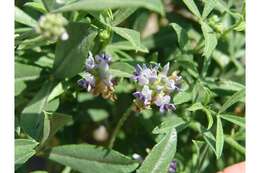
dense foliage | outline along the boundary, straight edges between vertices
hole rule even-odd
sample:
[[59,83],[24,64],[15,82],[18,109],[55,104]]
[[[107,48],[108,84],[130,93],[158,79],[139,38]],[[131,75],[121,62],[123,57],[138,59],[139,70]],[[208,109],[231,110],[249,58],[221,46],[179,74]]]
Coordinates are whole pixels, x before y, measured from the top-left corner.
[[166,173],[170,172],[185,173],[216,172],[229,165],[245,160],[245,107],[244,103],[245,91],[245,2],[241,0],[103,0],[17,0],[15,10],[15,168],[18,173],[36,172],[63,173],[83,172],[88,173]]

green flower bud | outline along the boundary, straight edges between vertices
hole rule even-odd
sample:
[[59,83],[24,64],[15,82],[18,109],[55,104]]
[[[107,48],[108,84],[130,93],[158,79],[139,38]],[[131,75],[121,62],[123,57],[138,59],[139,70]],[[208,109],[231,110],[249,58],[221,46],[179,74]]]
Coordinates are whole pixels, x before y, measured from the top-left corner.
[[45,38],[49,40],[56,41],[60,38],[60,39],[64,40],[68,39],[68,34],[65,28],[65,27],[68,23],[68,21],[60,14],[52,14],[50,13],[43,16],[39,19],[38,24],[35,29],[37,33],[42,35]]
[[109,39],[110,37],[110,32],[107,30],[103,30],[99,33],[100,41],[102,42]]

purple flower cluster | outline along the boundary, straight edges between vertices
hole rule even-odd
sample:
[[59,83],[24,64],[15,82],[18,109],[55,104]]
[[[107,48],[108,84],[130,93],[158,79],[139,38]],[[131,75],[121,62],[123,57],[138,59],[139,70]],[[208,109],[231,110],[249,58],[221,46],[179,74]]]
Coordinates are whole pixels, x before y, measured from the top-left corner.
[[169,68],[169,63],[168,63],[162,68],[162,70],[160,65],[158,64],[152,65],[148,67],[145,64],[141,66],[142,65],[137,65],[133,76],[132,79],[137,82],[138,86],[137,91],[132,94],[135,96],[135,104],[138,111],[140,111],[143,109],[148,108],[153,104],[159,107],[160,112],[163,112],[176,109],[174,105],[174,104],[171,103],[171,96],[170,96],[174,91],[178,91],[179,89],[179,84],[181,77],[177,76],[177,72],[173,72],[170,76],[168,76]]
[[176,172],[177,164],[176,166],[176,161],[172,161],[170,164],[168,171],[168,173],[175,173]]
[[102,95],[102,97],[111,99],[113,101],[117,98],[114,94],[114,90],[113,77],[110,72],[109,69],[109,65],[111,61],[112,57],[108,55],[103,53],[95,56],[95,59],[93,56],[91,52],[89,52],[89,55],[85,63],[85,69],[84,78],[79,80],[78,83],[80,86],[95,95]]

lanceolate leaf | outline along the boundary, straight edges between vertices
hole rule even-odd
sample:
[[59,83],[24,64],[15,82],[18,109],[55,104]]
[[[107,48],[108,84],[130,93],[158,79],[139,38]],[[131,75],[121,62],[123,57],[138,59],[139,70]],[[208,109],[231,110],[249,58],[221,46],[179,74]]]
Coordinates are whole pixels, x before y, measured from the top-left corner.
[[216,35],[210,27],[209,25],[204,22],[201,22],[201,27],[205,40],[205,44],[203,54],[206,58],[209,58],[213,52],[217,45],[217,39]]
[[167,133],[168,132],[173,128],[175,128],[178,132],[184,128],[185,128],[185,127],[188,123],[183,120],[183,119],[176,116],[172,116],[172,117],[166,119],[158,126],[154,128],[152,132],[155,134],[163,133]]
[[194,1],[195,0],[183,0],[183,1],[188,8],[195,16],[200,17],[201,17],[201,15]]
[[50,93],[53,88],[54,84],[52,81],[46,81],[43,85],[39,92],[36,95],[29,104],[23,111],[21,115],[21,119],[20,120],[21,126],[25,132],[38,141],[41,139],[43,132],[44,118],[43,111],[47,103],[47,100]]
[[137,51],[143,47],[141,44],[140,35],[140,33],[134,30],[120,27],[112,27],[112,28],[114,32],[127,40],[135,47],[136,51]]
[[72,116],[64,114],[53,112],[55,113],[51,113],[45,112],[44,115],[44,123],[43,132],[43,136],[41,140],[41,142],[42,144],[55,135],[55,133],[67,124],[70,123],[72,123]]
[[230,136],[226,136],[226,134],[224,138],[226,143],[230,145],[238,151],[243,154],[245,154],[245,147],[241,145],[235,140]]
[[240,117],[237,115],[222,114],[220,116],[221,118],[226,120],[237,125],[242,126],[240,127],[245,127],[245,119],[244,117]]
[[50,151],[49,159],[59,163],[70,167],[73,169],[83,173],[129,173],[134,171],[138,165],[138,163],[123,155],[113,150],[109,150],[102,147],[92,145],[84,144],[80,144],[78,145],[67,145],[55,147]]
[[243,89],[239,91],[232,95],[222,106],[219,111],[219,113],[221,113],[225,111],[231,106],[236,103],[242,101],[240,100],[244,100],[245,94],[245,89]]
[[35,27],[37,23],[35,19],[34,19],[23,11],[17,7],[15,7],[15,21],[22,24],[32,27]]
[[137,172],[140,173],[167,173],[170,163],[175,155],[177,142],[177,133],[175,129],[176,128],[172,128],[163,138],[159,143],[155,145],[149,154],[145,159],[142,165],[138,170]]
[[216,137],[216,152],[217,158],[220,158],[221,157],[224,144],[224,136],[222,124],[221,119],[218,115],[217,117],[217,122]]
[[147,8],[147,9],[155,11],[161,14],[164,14],[164,11],[162,2],[159,0],[133,0],[129,1],[115,0],[79,0],[75,2],[64,6],[54,11],[59,12],[71,11],[80,10],[85,10],[89,11],[94,10],[102,10],[110,8],[112,9],[119,8],[141,7]]
[[207,17],[210,13],[215,7],[216,6],[214,2],[212,1],[205,0],[205,2],[203,3],[205,3],[202,16],[203,19],[207,18]]
[[38,144],[36,141],[29,139],[16,139],[15,142],[15,167],[16,169],[20,167],[23,164],[36,153],[34,149]]
[[207,116],[208,121],[208,125],[207,129],[210,129],[212,127],[213,123],[213,118],[210,110],[209,110],[200,103],[196,103],[194,104],[190,107],[187,109],[190,111],[194,111],[201,110],[205,112]]
[[114,14],[114,18],[112,22],[112,25],[115,26],[119,24],[129,17],[131,15],[138,9],[136,8],[120,8],[122,9],[118,9]]
[[175,31],[177,35],[179,45],[182,50],[187,43],[188,41],[188,36],[186,31],[179,25],[175,23],[173,23],[169,24],[172,26]]
[[90,27],[86,24],[80,23],[71,23],[68,27],[68,29],[69,39],[65,41],[60,41],[57,45],[55,55],[54,67],[53,67],[55,71],[54,74],[56,78],[61,79],[73,77],[83,70],[85,60],[88,55],[89,50],[91,49],[95,42],[94,43],[95,36],[96,38],[97,32],[95,31],[90,31]]

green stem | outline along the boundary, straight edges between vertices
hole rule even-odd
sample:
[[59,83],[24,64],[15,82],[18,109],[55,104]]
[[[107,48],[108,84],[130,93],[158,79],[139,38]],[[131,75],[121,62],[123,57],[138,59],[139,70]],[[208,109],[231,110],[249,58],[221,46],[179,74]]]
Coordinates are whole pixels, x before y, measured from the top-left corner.
[[130,106],[120,119],[116,126],[116,127],[111,136],[109,143],[109,148],[112,149],[114,145],[115,140],[120,130],[121,129],[125,122],[131,114],[132,108],[132,106]]
[[201,155],[202,156],[198,158],[201,158],[198,163],[197,172],[198,173],[202,172],[201,171],[201,169],[203,165],[205,159],[209,150],[208,151],[209,147],[208,145],[205,145],[205,147],[202,152]]

